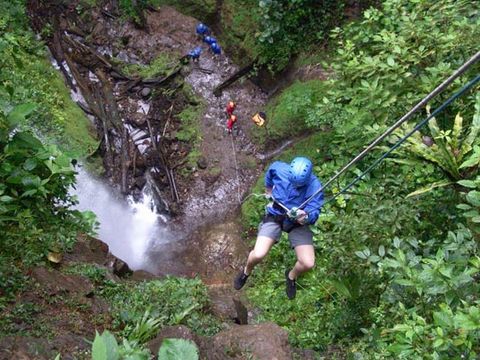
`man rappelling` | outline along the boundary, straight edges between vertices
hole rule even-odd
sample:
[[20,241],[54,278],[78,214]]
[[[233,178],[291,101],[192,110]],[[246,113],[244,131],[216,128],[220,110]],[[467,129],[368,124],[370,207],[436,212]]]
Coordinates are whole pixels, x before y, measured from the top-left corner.
[[266,213],[259,227],[257,239],[254,248],[249,254],[245,268],[234,278],[234,288],[240,290],[245,284],[253,269],[268,253],[274,244],[278,242],[283,231],[287,233],[291,246],[295,251],[297,260],[293,268],[285,272],[287,298],[292,299],[296,296],[296,279],[303,273],[313,268],[315,261],[313,242],[313,234],[310,227],[318,219],[323,202],[322,186],[319,180],[313,173],[313,163],[305,157],[297,157],[289,164],[279,161],[274,162],[268,169],[265,176],[265,184],[267,196],[273,200],[266,208]]

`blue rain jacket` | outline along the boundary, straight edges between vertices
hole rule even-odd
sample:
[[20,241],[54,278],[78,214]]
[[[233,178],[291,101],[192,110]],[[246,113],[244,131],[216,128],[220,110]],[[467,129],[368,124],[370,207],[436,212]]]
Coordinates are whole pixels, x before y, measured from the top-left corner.
[[[299,188],[293,187],[288,179],[290,165],[284,162],[276,161],[270,165],[265,176],[265,186],[268,188],[273,188],[272,195],[275,200],[281,203],[289,209],[299,206],[322,186],[318,178],[312,174],[307,184]],[[320,214],[320,210],[323,204],[324,199],[323,192],[320,192],[302,209],[308,213],[308,224],[315,224]],[[267,206],[267,213],[274,215],[284,215],[286,211]]]

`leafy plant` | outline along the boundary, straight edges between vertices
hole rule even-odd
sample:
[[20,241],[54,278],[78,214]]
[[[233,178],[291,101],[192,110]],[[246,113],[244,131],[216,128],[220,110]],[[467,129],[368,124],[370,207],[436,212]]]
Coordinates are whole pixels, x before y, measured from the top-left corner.
[[[128,340],[124,339],[121,345],[119,345],[114,335],[107,330],[100,334],[96,330],[96,335],[92,345],[92,360],[147,360],[151,358],[149,351],[139,346],[137,342],[132,342]],[[158,360],[175,360],[179,359],[186,360],[198,360],[198,350],[195,344],[189,341],[182,339],[164,339],[159,350]]]
[[[453,123],[453,128],[446,130],[440,129],[436,119],[432,118],[428,124],[432,138],[427,137],[416,131],[407,141],[410,146],[403,148],[409,153],[421,159],[429,161],[439,166],[446,174],[450,179],[442,180],[412,193],[408,196],[417,195],[429,191],[436,187],[449,185],[454,183],[453,181],[467,178],[476,171],[480,162],[480,149],[478,135],[480,131],[480,95],[477,95],[477,100],[475,106],[475,113],[469,127],[463,126],[463,119],[461,115],[457,114]],[[411,125],[407,125],[397,132],[394,139],[396,139],[412,129]],[[430,113],[428,106],[427,113]]]
[[464,215],[472,224],[472,228],[479,234],[480,230],[480,175],[474,180],[461,180],[457,183],[469,189],[465,197],[466,203],[459,204],[457,207],[460,209],[465,211]]
[[461,227],[455,232],[449,232],[445,241],[431,240],[421,246],[417,240],[402,241],[398,238],[393,240],[393,247],[387,250],[387,255],[374,265],[380,274],[389,276],[390,281],[380,301],[380,307],[389,314],[375,325],[368,333],[372,334],[380,326],[384,327],[384,337],[372,336],[372,345],[381,356],[395,356],[401,358],[424,358],[433,359],[461,357],[471,359],[475,358],[480,350],[478,346],[480,323],[479,303],[477,297],[479,286],[475,280],[480,272],[477,243],[466,228]]
[[261,30],[258,36],[259,50],[258,49],[260,63],[269,65],[272,70],[281,70],[286,67],[291,56],[313,43],[319,43],[328,32],[342,20],[344,9],[346,2],[326,0],[321,1],[307,0],[292,0],[288,1],[262,0],[257,3],[260,9],[261,25]]
[[5,112],[9,112],[16,105],[24,108],[16,108],[22,112],[34,103],[36,107],[35,116],[25,117],[17,123],[20,130],[29,130],[33,129],[44,138],[57,143],[62,150],[77,156],[84,156],[93,152],[98,147],[98,141],[94,139],[94,130],[90,121],[78,106],[74,104],[59,72],[53,68],[45,51],[44,44],[37,40],[34,33],[29,28],[24,1],[18,0],[2,1],[2,19],[0,23],[0,49],[2,53],[0,60],[0,108]]
[[[209,300],[206,289],[199,279],[187,279],[169,277],[165,279],[133,284],[106,284],[103,294],[112,305],[113,325],[117,328],[123,328],[122,336],[130,339],[130,334],[136,339],[140,338],[144,339],[149,336],[160,326],[185,324],[203,335],[210,335],[216,333],[219,328],[218,322],[210,315],[204,312]],[[150,310],[148,314],[144,313],[146,308]]]
[[189,360],[199,360],[198,350],[195,344],[190,341],[182,339],[164,339],[161,346],[159,350],[158,359],[173,360],[180,359]]
[[142,344],[154,337],[160,328],[162,323],[162,319],[156,318],[150,316],[150,311],[146,310],[142,318],[133,326],[128,324],[124,330],[124,333],[128,334],[127,336],[129,341],[138,343]]
[[106,330],[100,335],[96,330],[96,335],[92,347],[92,360],[148,360],[150,357],[150,353],[148,350],[144,349],[135,343],[131,343],[125,339],[123,339],[123,343],[119,345],[113,334]]

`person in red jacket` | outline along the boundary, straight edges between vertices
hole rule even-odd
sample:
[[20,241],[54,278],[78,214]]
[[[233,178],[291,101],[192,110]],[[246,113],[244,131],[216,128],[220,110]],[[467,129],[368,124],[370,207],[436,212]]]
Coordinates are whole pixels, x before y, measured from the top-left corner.
[[236,107],[236,103],[233,101],[229,101],[226,108],[226,112],[228,117],[229,117],[234,114],[233,113]]
[[237,119],[236,115],[233,115],[233,114],[229,116],[227,123],[227,130],[228,134],[230,134],[232,133],[232,129],[234,125],[237,120]]

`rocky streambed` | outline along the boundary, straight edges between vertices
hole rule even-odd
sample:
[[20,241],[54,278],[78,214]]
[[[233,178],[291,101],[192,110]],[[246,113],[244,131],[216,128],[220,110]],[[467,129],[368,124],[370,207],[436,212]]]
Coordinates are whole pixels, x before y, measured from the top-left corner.
[[[117,234],[111,249],[135,268],[148,270],[158,274],[166,273],[186,275],[198,274],[210,282],[215,270],[228,278],[240,259],[244,257],[247,248],[239,235],[241,226],[236,219],[240,203],[260,173],[262,159],[248,135],[254,125],[249,118],[264,106],[266,94],[248,80],[238,81],[217,97],[213,93],[213,89],[238,70],[225,54],[215,57],[195,33],[196,19],[186,16],[167,6],[144,12],[144,27],[140,28],[121,17],[109,1],[102,7],[80,8],[83,3],[64,5],[54,2],[30,0],[29,10],[34,27],[40,34],[47,24],[53,24],[46,40],[56,64],[72,87],[77,102],[90,116],[102,141],[96,155],[101,157],[104,169],[103,181],[120,193],[140,203],[148,195],[155,212],[160,215],[157,220],[161,225],[143,240]],[[234,137],[225,133],[226,117],[224,110],[228,100],[236,100],[238,121]],[[149,245],[141,251],[144,262],[129,257],[130,251],[117,248],[123,239]],[[203,49],[198,64],[185,61],[184,55],[197,45]],[[147,76],[130,69],[155,68],[159,58],[167,62]],[[218,239],[223,237],[226,245],[219,246]],[[133,246],[125,243],[127,249]]]

